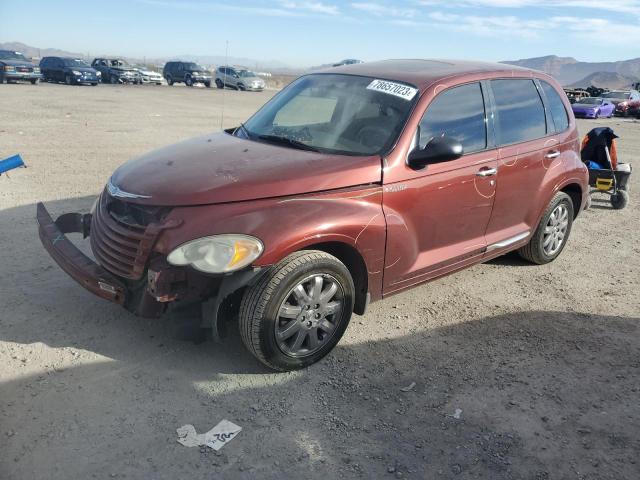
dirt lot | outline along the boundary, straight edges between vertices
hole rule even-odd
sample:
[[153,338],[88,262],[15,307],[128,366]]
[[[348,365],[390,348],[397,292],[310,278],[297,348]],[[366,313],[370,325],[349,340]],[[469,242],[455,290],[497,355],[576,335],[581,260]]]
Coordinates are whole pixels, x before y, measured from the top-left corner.
[[[626,210],[614,211],[602,199],[580,217],[562,257],[548,266],[531,266],[509,255],[374,304],[364,317],[355,316],[341,344],[325,360],[305,371],[284,374],[268,372],[244,351],[236,332],[223,346],[176,339],[172,322],[141,320],[81,289],[54,264],[39,243],[35,223],[35,202],[44,200],[54,213],[88,209],[114,168],[134,155],[218,128],[224,98],[225,127],[244,119],[273,94],[166,87],[69,87],[46,85],[0,85],[0,159],[19,152],[30,167],[0,178],[0,469],[2,479],[140,478],[155,479],[236,478],[337,478],[640,479],[640,219],[637,211],[640,171],[632,179],[632,202]],[[191,422],[202,433],[224,418],[243,426],[242,432],[218,453],[208,449],[186,448],[176,442],[176,428]],[[620,157],[640,167],[640,123],[631,120],[580,121],[581,134],[596,125],[612,125],[620,136]]]

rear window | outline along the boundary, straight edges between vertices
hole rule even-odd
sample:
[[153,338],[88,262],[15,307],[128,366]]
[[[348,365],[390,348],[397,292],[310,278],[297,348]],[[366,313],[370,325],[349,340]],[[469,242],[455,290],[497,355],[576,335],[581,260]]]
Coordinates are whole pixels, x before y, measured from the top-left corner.
[[447,136],[457,140],[463,145],[464,153],[469,153],[485,149],[487,145],[487,139],[484,101],[481,88],[478,82],[449,89],[438,95],[429,105],[420,124],[420,137],[419,141],[420,147],[424,148],[429,141],[435,137]]
[[525,79],[516,79],[512,80],[491,80],[491,85],[495,101],[497,117],[496,137],[498,145],[505,145],[523,142],[543,137],[547,134],[546,123],[546,118],[543,103],[533,80]]
[[[567,129],[569,125],[569,119],[564,104],[561,99],[555,88],[545,81],[540,81],[543,90],[545,95],[554,124],[556,133],[561,132]],[[600,103],[600,99],[593,99],[596,100]]]

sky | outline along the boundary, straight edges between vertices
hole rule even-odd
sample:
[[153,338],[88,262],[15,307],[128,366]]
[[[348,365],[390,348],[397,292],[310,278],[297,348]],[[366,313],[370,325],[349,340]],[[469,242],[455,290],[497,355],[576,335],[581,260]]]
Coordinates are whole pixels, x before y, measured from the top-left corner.
[[163,58],[184,55],[224,55],[228,40],[230,56],[251,58],[266,63],[275,59],[291,67],[304,67],[334,62],[346,58],[356,58],[368,61],[389,58],[455,58],[493,61],[510,60],[547,55],[572,56],[583,61],[609,61],[640,57],[640,0],[401,0],[391,1],[271,0],[185,0],[130,0],[82,1],[0,0],[0,42],[17,41],[41,48],[57,48],[90,55],[110,54],[141,58]]

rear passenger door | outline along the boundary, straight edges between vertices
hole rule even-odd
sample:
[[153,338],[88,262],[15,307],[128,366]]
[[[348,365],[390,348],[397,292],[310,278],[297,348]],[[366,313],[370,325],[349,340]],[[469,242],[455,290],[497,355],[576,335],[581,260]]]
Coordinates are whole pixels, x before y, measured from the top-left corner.
[[[496,79],[489,82],[493,103],[494,128],[498,150],[498,184],[492,216],[486,234],[488,255],[502,249],[507,250],[514,244],[519,243],[535,230],[541,209],[542,186],[549,170],[556,167],[564,149],[569,148],[558,137],[554,123],[558,123],[558,133],[567,130],[569,124],[566,110],[555,89],[547,83],[531,79]],[[544,90],[548,90],[549,96],[553,98],[553,109],[545,107],[543,100],[545,96]]]

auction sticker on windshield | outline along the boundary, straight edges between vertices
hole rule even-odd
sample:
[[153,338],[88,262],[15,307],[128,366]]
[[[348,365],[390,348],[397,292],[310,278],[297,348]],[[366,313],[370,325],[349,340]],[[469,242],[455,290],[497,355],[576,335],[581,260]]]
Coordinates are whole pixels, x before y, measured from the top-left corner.
[[389,81],[376,79],[371,82],[366,88],[372,90],[396,96],[404,99],[408,101],[413,99],[418,90],[415,88],[405,85]]

